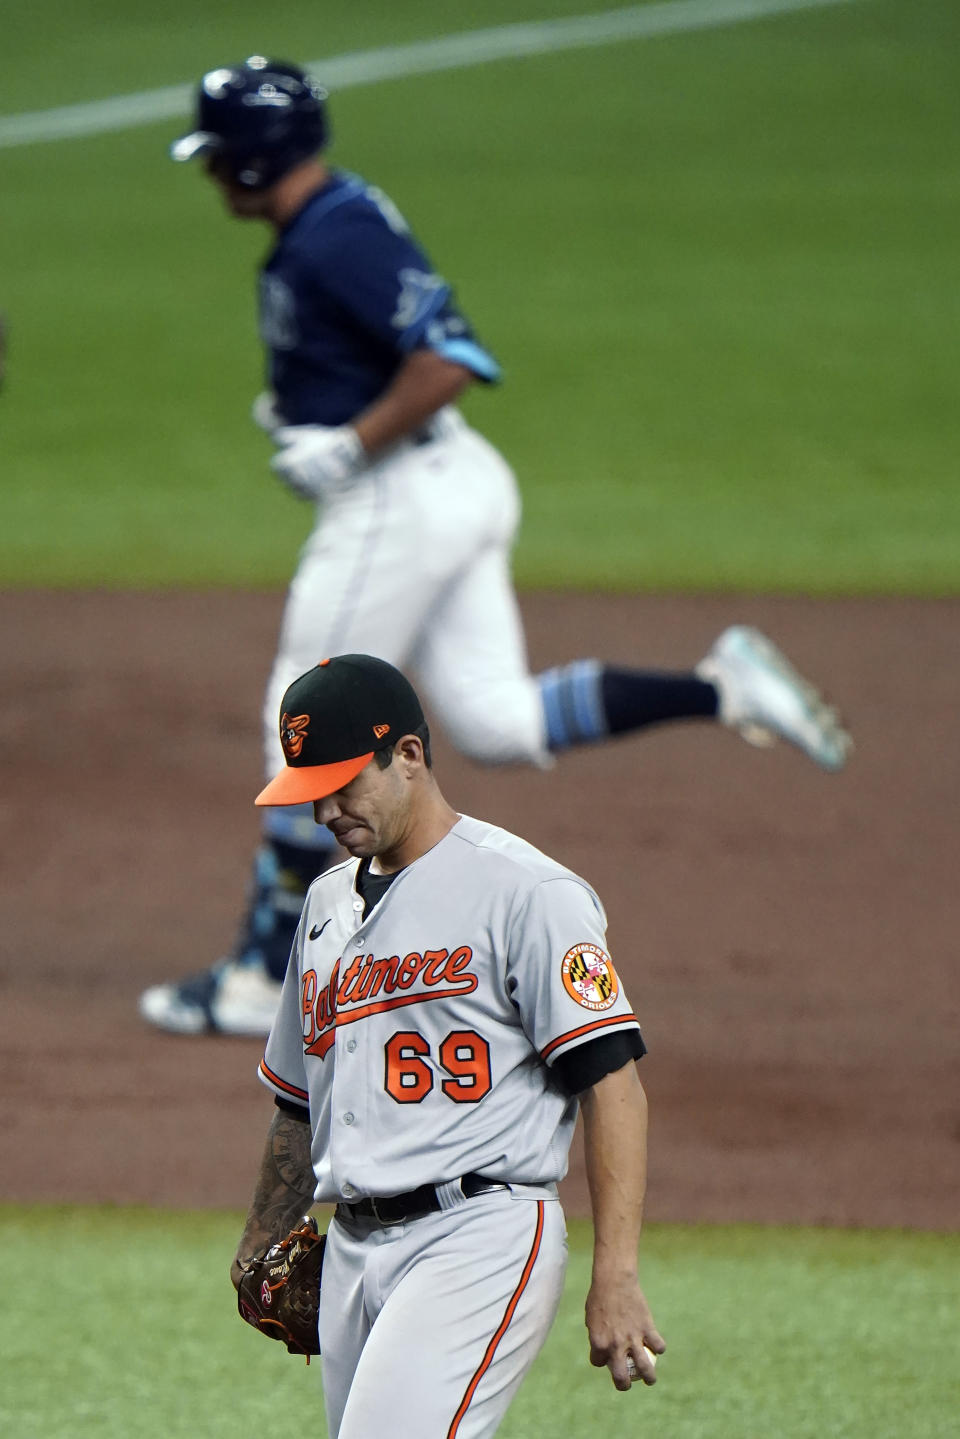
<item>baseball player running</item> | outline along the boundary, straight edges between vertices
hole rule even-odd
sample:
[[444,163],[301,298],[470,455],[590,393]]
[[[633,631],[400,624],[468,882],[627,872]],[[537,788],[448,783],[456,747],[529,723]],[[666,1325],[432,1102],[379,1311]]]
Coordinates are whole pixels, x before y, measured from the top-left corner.
[[253,1200],[232,1268],[236,1285],[250,1257],[281,1237],[314,1201],[337,1204],[327,1235],[317,1325],[330,1439],[365,1439],[388,1432],[400,1439],[480,1439],[493,1434],[549,1331],[561,1296],[566,1255],[564,1218],[557,1197],[578,1112],[582,1113],[594,1230],[593,1277],[585,1308],[592,1364],[607,1367],[618,1390],[656,1381],[653,1357],[665,1349],[638,1281],[637,1260],[646,1172],[646,1102],[634,1062],[645,1052],[638,1023],[606,949],[604,911],[591,886],[523,840],[493,825],[457,814],[442,796],[431,767],[429,736],[417,695],[398,669],[371,656],[349,654],[325,660],[292,683],[283,697],[279,733],[287,765],[257,797],[257,805],[311,805],[316,818],[352,857],[321,875],[309,889],[276,1019],[258,1072],[277,1100]]
[[[316,521],[292,580],[263,711],[267,774],[282,759],[274,730],[277,705],[287,685],[322,654],[352,650],[373,653],[417,675],[433,713],[460,751],[481,762],[546,764],[560,750],[671,720],[717,719],[757,741],[782,735],[828,771],[843,767],[850,741],[837,716],[763,635],[741,626],[726,630],[693,673],[669,673],[613,667],[587,658],[532,676],[510,575],[510,552],[521,511],[514,475],[500,454],[463,420],[453,403],[469,384],[496,382],[500,372],[397,209],[381,190],[323,160],[328,131],[325,93],[298,67],[253,56],[242,65],[210,71],[199,84],[196,128],[171,147],[177,161],[200,156],[232,215],[267,223],[274,241],[260,273],[260,328],[267,355],[269,388],[254,404],[254,417],[277,445],[271,467],[292,490],[316,506]],[[267,1033],[276,1009],[291,943],[309,881],[339,855],[333,837],[315,829],[308,809],[294,807],[269,814],[255,861],[248,909],[231,957],[196,976],[147,989],[140,1010],[151,1023],[175,1032]]]

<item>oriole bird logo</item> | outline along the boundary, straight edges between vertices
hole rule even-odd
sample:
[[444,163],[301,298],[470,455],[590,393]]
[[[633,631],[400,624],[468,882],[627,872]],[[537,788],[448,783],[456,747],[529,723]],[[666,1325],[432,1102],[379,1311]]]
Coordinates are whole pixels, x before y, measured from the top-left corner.
[[291,718],[285,711],[281,718],[280,729],[280,739],[285,755],[289,758],[295,758],[300,755],[307,732],[309,723],[309,715],[302,715]]

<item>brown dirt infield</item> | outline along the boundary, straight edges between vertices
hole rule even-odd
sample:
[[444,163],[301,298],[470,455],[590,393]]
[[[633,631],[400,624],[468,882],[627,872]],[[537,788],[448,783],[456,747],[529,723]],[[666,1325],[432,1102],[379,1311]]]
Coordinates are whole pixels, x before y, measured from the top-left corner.
[[[715,726],[678,726],[564,757],[552,774],[478,770],[438,743],[438,770],[453,804],[520,832],[592,880],[608,905],[610,943],[651,1047],[640,1069],[651,1100],[649,1218],[679,1221],[743,1220],[956,1229],[960,1166],[957,970],[960,668],[955,663],[958,602],[536,596],[523,600],[534,667],[587,653],[622,662],[687,667],[733,619],[761,624],[843,704],[859,748],[843,776],[825,776],[792,750],[755,751]],[[245,1207],[272,1102],[255,1078],[258,1041],[168,1038],[139,1022],[135,999],[145,984],[200,968],[229,945],[257,827],[251,799],[260,782],[259,703],[280,613],[279,594],[19,594],[2,597],[0,738],[3,928],[0,985],[4,1105],[0,1119],[0,1199]],[[577,1156],[564,1195],[572,1211],[585,1208]]]

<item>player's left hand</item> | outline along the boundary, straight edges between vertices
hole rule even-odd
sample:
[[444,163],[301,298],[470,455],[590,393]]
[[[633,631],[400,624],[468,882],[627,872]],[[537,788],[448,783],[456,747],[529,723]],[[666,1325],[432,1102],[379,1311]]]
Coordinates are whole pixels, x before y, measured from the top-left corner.
[[277,406],[277,400],[274,392],[268,390],[258,394],[253,403],[251,410],[251,417],[254,423],[272,439],[276,434],[286,423]]
[[332,427],[316,425],[283,426],[275,431],[273,439],[280,448],[270,465],[290,488],[305,497],[317,501],[329,499],[344,491],[367,462],[367,455],[355,430],[349,426]]
[[318,1314],[322,1268],[327,1236],[319,1234],[316,1219],[308,1215],[283,1239],[239,1266],[239,1279],[235,1280],[240,1317],[268,1337],[286,1343],[289,1353],[307,1355],[320,1353],[318,1334]]
[[635,1379],[652,1386],[656,1381],[656,1371],[648,1350],[656,1356],[665,1352],[666,1346],[654,1324],[648,1304],[636,1279],[625,1276],[599,1282],[596,1276],[587,1297],[585,1314],[590,1344],[590,1363],[597,1367],[609,1367],[614,1387],[623,1391],[629,1390]]

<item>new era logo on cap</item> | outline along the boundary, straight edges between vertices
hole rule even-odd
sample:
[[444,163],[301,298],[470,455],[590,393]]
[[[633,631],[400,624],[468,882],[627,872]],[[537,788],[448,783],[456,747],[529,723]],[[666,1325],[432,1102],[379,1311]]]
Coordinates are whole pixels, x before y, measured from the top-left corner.
[[342,788],[368,764],[375,753],[419,728],[424,719],[418,696],[403,675],[393,666],[372,656],[351,654],[327,658],[294,682],[283,695],[279,734],[287,765],[256,798],[257,805],[293,805],[322,798]]

